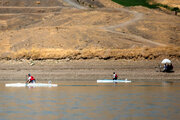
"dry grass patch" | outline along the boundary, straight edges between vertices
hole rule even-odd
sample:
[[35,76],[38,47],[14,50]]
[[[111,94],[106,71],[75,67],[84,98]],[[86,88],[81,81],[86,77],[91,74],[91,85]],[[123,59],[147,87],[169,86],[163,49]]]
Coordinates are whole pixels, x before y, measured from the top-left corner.
[[175,58],[179,59],[180,57],[180,47],[163,47],[159,48],[145,48],[127,49],[95,49],[95,48],[79,50],[65,49],[45,49],[33,48],[29,50],[25,49],[22,49],[16,52],[12,52],[9,56],[9,59],[31,59],[35,60],[54,59],[68,59],[72,60],[77,59],[75,60],[82,59],[93,59],[95,58],[107,60],[108,59],[133,59],[137,60],[142,59],[154,59],[167,57],[170,58]]

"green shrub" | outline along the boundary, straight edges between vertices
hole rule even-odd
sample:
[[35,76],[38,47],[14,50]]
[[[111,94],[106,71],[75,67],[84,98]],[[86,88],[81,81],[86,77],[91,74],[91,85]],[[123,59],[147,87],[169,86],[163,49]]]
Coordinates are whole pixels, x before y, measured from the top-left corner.
[[179,13],[180,11],[180,9],[177,7],[175,7],[173,8],[167,5],[164,5],[159,3],[149,4],[149,1],[151,0],[111,0],[113,1],[124,6],[130,7],[128,6],[142,6],[150,8],[156,8],[163,7],[169,10],[174,11],[176,12],[176,15],[178,11]]
[[148,3],[148,0],[111,0],[113,1],[120,4],[124,6],[144,6],[150,8],[156,8],[159,6],[156,4],[152,4],[152,5]]

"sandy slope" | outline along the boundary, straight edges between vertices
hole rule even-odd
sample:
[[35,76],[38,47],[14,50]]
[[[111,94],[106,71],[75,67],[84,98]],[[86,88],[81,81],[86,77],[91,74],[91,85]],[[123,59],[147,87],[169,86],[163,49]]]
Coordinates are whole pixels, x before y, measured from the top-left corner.
[[[104,7],[91,9],[80,5],[75,1],[71,0],[55,0],[52,2],[48,0],[41,1],[38,5],[35,0],[31,2],[27,0],[23,1],[22,0],[12,1],[7,0],[6,4],[0,7],[0,37],[0,48],[1,58],[9,56],[11,57],[11,52],[18,52],[23,50],[21,49],[29,49],[33,48],[38,49],[54,49],[55,52],[57,48],[66,50],[69,49],[73,50],[94,49],[103,49],[105,50],[137,48],[147,47],[154,48],[154,47],[171,46],[180,47],[180,27],[179,25],[180,17],[169,14],[164,13],[157,10],[151,10],[143,7],[125,8],[121,6],[107,0],[101,0],[98,2],[103,3]],[[179,58],[178,55],[175,57]]]
[[72,83],[72,81],[90,81],[95,83],[97,79],[112,79],[112,73],[115,71],[118,75],[120,80],[121,79],[126,79],[131,80],[134,82],[158,82],[167,81],[180,82],[180,61],[174,60],[172,60],[174,65],[174,70],[175,72],[170,73],[156,72],[159,70],[155,68],[161,61],[162,60],[156,61],[143,61],[121,60],[111,60],[107,61],[103,60],[88,60],[68,61],[61,60],[57,61],[57,60],[35,61],[33,66],[30,65],[31,61],[21,60],[23,61],[0,61],[0,81],[10,81],[11,83],[16,82],[20,82],[20,81],[24,82],[26,78],[26,74],[30,73],[35,77],[38,82],[46,82],[51,80],[53,83],[64,81]]
[[[27,73],[31,73],[39,82],[52,80],[53,81],[91,81],[95,82],[98,79],[111,79],[113,71],[116,71],[121,79],[127,79],[135,81],[154,81],[152,82],[170,81],[179,82],[180,74],[180,63],[178,59],[180,58],[180,26],[179,24],[180,18],[171,14],[167,14],[157,10],[152,10],[142,7],[124,8],[121,6],[108,0],[99,0],[100,3],[104,5],[104,7],[91,9],[86,6],[80,6],[75,0],[42,0],[38,5],[36,0],[18,0],[14,1],[10,0],[5,0],[6,2],[0,8],[0,58],[17,58],[22,59],[17,61],[13,60],[0,60],[0,80],[5,81],[25,81]],[[156,72],[156,67],[164,57],[172,58],[175,72],[171,73],[166,73]],[[37,61],[25,60],[27,59],[57,59],[55,60],[45,60]],[[142,61],[133,61],[138,59],[146,59]],[[117,60],[119,59],[132,59],[130,60]],[[92,60],[80,60],[82,59],[94,59]],[[149,59],[156,59],[156,60],[149,61]],[[163,46],[173,46],[167,48]],[[106,60],[108,59],[117,59],[115,60]]]

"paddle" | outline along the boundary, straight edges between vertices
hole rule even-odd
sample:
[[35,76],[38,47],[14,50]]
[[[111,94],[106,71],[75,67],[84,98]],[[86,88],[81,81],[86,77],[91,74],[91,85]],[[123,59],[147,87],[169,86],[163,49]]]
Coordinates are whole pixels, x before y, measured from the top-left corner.
[[28,84],[28,76],[26,75],[25,74],[26,78],[26,88]]

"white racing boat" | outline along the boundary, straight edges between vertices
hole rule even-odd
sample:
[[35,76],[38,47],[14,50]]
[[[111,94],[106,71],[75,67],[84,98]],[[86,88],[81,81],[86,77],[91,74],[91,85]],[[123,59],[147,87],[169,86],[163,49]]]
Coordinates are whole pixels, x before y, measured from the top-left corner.
[[109,79],[105,79],[103,80],[97,80],[97,83],[130,83],[131,81],[126,79],[124,80],[113,80]]
[[28,83],[30,84],[22,83],[11,83],[9,84],[5,84],[6,87],[57,87],[58,85],[57,84],[45,83]]

